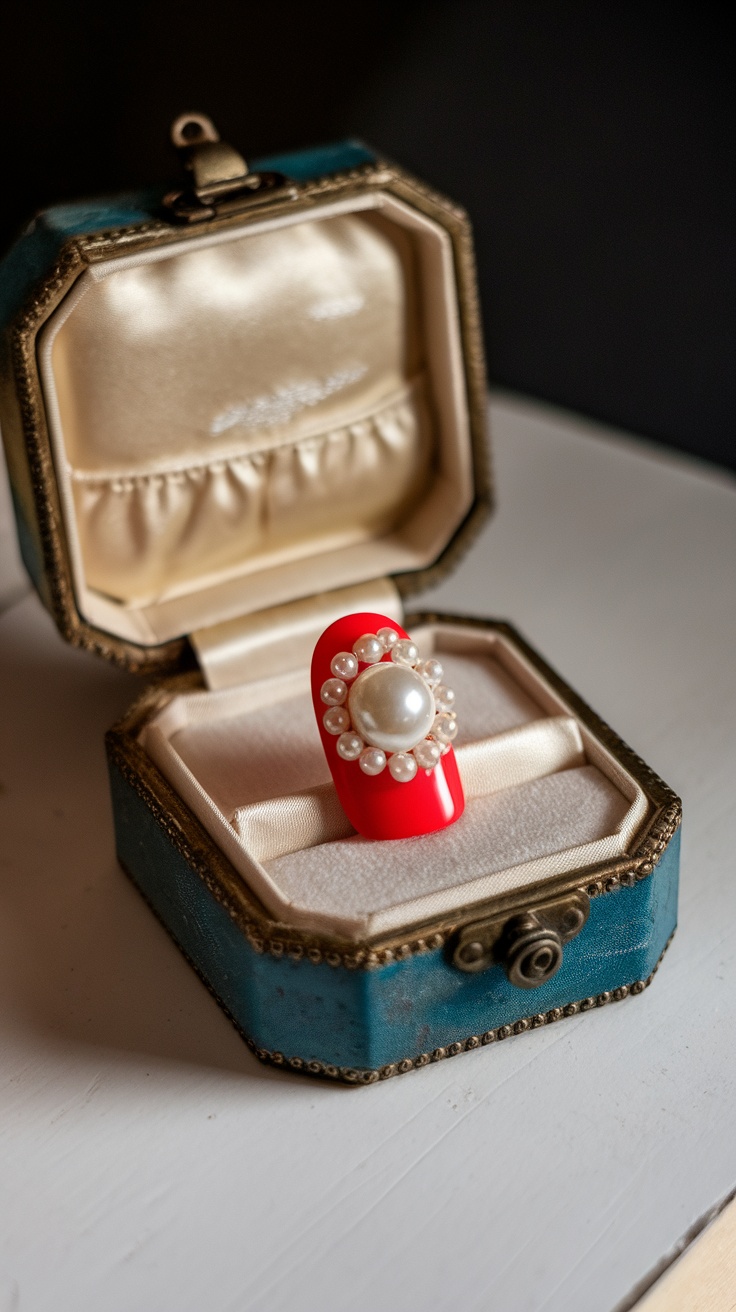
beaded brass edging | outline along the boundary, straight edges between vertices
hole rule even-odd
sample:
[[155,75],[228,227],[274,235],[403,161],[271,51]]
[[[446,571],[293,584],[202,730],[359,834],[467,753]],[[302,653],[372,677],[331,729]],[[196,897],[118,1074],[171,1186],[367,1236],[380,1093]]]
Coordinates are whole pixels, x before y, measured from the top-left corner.
[[250,1050],[262,1064],[352,1086],[370,1085],[476,1049],[556,1022],[642,993],[652,982],[674,937],[676,929],[672,931],[653,969],[647,978],[612,990],[520,1019],[516,1021],[421,1054],[415,1058],[408,1058],[373,1069],[347,1067],[294,1056],[287,1058],[283,1053],[259,1047],[245,1031],[191,956],[174,937],[165,921],[125,864],[121,862],[121,866],[182,954]]
[[481,1047],[555,1022],[641,993],[651,984],[674,937],[674,929],[649,977],[609,991],[520,1019],[513,1023],[496,1028],[421,1054],[415,1058],[405,1058],[377,1069],[354,1068],[295,1057],[287,1058],[282,1052],[274,1052],[259,1047],[235,1024],[250,1049],[262,1063],[293,1071],[352,1085],[369,1085]]

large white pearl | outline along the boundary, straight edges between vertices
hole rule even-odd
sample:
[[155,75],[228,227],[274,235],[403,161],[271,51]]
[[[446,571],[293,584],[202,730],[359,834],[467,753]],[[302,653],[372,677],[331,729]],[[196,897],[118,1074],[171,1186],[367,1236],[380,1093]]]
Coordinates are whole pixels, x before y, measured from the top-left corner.
[[389,770],[393,778],[398,782],[407,782],[414,778],[417,772],[417,764],[413,756],[407,753],[399,752],[389,758]]
[[348,702],[352,726],[368,744],[392,753],[406,751],[426,736],[435,719],[434,701],[431,692],[418,674],[408,666],[381,663],[365,669],[352,686]]

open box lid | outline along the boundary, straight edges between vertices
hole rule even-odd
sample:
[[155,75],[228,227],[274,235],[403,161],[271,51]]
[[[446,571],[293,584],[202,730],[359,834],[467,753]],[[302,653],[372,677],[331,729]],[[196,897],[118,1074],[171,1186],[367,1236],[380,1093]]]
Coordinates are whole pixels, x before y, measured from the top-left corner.
[[260,629],[317,593],[344,598],[347,611],[352,590],[391,579],[393,595],[415,592],[450,567],[489,507],[490,491],[485,455],[486,390],[469,224],[464,212],[361,146],[350,143],[261,162],[251,172],[202,116],[187,115],[173,126],[190,181],[182,192],[60,207],[45,212],[27,229],[0,268],[2,335],[1,418],[25,564],[64,637],[139,672],[169,672],[192,663],[190,637],[201,654],[213,633],[231,635],[241,621]]

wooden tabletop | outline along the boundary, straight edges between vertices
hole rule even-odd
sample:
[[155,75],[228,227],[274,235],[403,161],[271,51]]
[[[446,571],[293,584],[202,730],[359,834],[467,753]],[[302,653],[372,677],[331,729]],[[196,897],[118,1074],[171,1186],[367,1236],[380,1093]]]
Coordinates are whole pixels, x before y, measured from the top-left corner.
[[334,1087],[269,1070],[256,1062],[115,863],[102,737],[140,688],[133,678],[63,644],[27,585],[14,553],[5,486],[0,513],[0,699],[0,1312],[359,1312],[386,1307],[409,1312],[608,1312],[631,1303],[736,1182],[736,484],[725,474],[537,404],[498,395],[492,405],[499,511],[455,576],[421,601],[447,609],[510,619],[684,798],[680,928],[651,989],[639,997],[364,1090]]

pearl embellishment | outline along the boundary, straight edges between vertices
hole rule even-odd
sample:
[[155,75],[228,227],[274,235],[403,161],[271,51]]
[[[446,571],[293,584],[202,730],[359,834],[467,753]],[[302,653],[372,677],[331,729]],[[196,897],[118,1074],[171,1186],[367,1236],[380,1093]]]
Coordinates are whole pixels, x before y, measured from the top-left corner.
[[434,698],[438,711],[453,711],[455,703],[455,694],[453,690],[444,686],[439,686],[434,691]]
[[382,644],[386,652],[392,650],[399,640],[397,631],[389,627],[385,627],[378,630],[377,637]]
[[418,660],[418,651],[416,646],[410,639],[400,639],[394,646],[391,652],[391,657],[394,662],[401,665],[414,666]]
[[323,718],[323,723],[326,730],[331,734],[337,736],[347,731],[350,727],[350,717],[347,710],[341,706],[335,706],[327,710]]
[[353,761],[358,759],[363,751],[364,745],[363,740],[355,732],[349,731],[341,734],[337,742],[337,752],[345,761]]
[[371,778],[387,769],[395,782],[408,783],[422,770],[428,775],[448,752],[459,729],[454,712],[455,693],[441,683],[444,668],[434,656],[422,661],[413,640],[400,638],[396,630],[386,626],[374,634],[364,634],[355,642],[352,652],[340,651],[330,662],[331,678],[326,679],[319,692],[326,709],[322,719],[325,730],[336,738],[336,753],[345,762],[358,762],[362,773]]
[[366,634],[357,640],[353,647],[353,652],[359,661],[369,664],[374,664],[379,662],[386,653],[383,644],[375,635]]
[[398,752],[389,757],[388,768],[393,778],[398,782],[408,782],[415,777],[417,770],[417,763],[415,759],[410,753]]
[[322,702],[329,706],[334,706],[343,704],[347,697],[347,684],[341,679],[333,678],[326,681],[322,686],[320,695]]
[[424,739],[423,741],[415,746],[413,750],[413,754],[419,767],[423,769],[429,770],[433,769],[440,759],[442,754],[441,750],[438,744],[428,739]]
[[458,725],[454,714],[447,712],[443,712],[436,717],[432,729],[432,736],[442,745],[447,745],[451,743],[457,735],[458,729]]
[[331,663],[331,671],[333,675],[342,680],[351,680],[356,677],[358,670],[358,661],[355,655],[351,652],[340,652],[333,659]]
[[417,668],[429,686],[433,688],[440,684],[444,673],[441,663],[435,658],[429,658],[421,663]]
[[387,758],[385,753],[380,749],[372,747],[365,749],[362,753],[359,760],[360,767],[364,773],[370,776],[374,776],[382,772],[387,763]]
[[420,675],[409,667],[385,664],[377,664],[365,670],[354,683],[349,693],[349,711],[352,724],[367,743],[388,752],[406,752],[424,738],[429,731],[435,718],[435,709],[432,695]]

